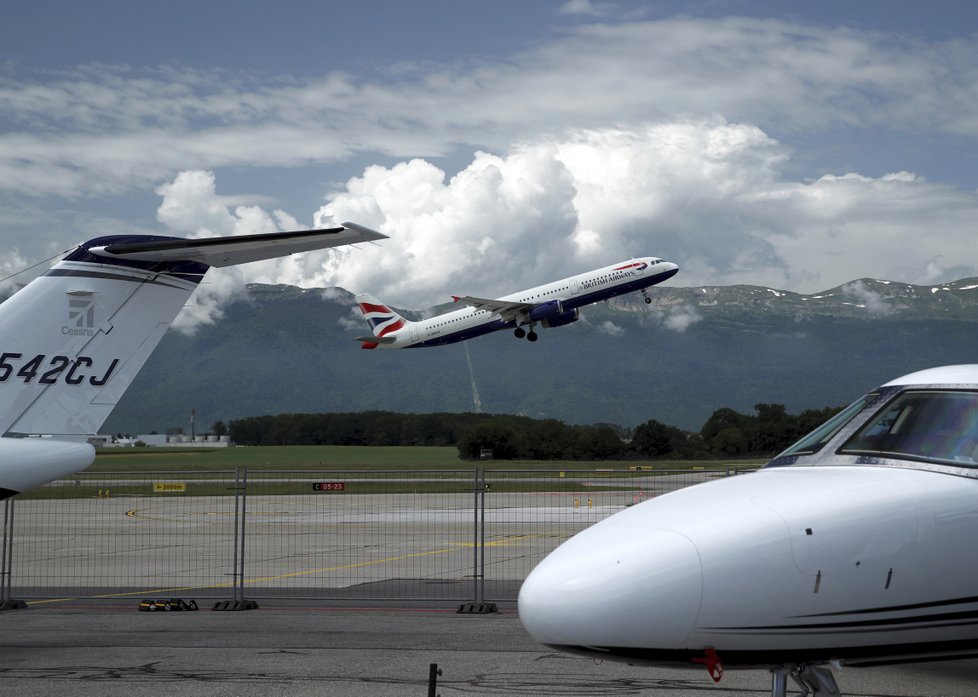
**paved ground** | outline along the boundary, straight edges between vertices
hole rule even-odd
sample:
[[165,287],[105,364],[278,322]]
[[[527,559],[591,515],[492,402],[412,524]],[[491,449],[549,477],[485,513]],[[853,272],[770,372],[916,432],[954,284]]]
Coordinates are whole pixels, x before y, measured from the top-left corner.
[[[428,695],[429,664],[437,663],[443,671],[436,692],[443,697],[467,695],[598,695],[678,695],[770,695],[770,677],[764,672],[730,672],[715,686],[704,669],[684,671],[638,668],[557,654],[535,643],[522,629],[512,603],[495,615],[457,615],[455,600],[473,597],[472,495],[431,495],[315,497],[265,496],[248,499],[247,591],[262,599],[260,609],[246,612],[212,612],[204,598],[228,598],[235,549],[233,500],[226,497],[84,499],[17,503],[13,564],[14,596],[38,599],[29,609],[0,612],[0,697],[191,695],[233,697],[252,695],[402,697]],[[547,551],[574,532],[630,502],[599,492],[581,495],[495,494],[487,499],[485,545],[486,597],[515,598],[520,580]],[[969,697],[978,691],[978,661],[844,671],[837,677],[845,695],[860,697]],[[202,612],[138,613],[138,599],[171,595],[201,598]],[[374,598],[428,598],[424,604],[398,600],[367,604]],[[111,600],[87,600],[83,597],[115,597]]]
[[[135,603],[54,603],[0,613],[0,695],[18,697],[62,695],[140,697],[149,695],[238,696],[254,695],[400,697],[428,695],[429,664],[437,663],[443,672],[436,691],[442,696],[577,695],[675,695],[681,697],[770,694],[770,678],[763,672],[730,672],[715,686],[704,670],[685,671],[638,668],[557,654],[535,643],[523,630],[512,606],[503,606],[498,615],[459,615],[445,604],[408,607],[303,607],[267,604],[255,611],[156,613],[137,612]],[[970,696],[978,689],[978,661],[842,671],[837,677],[845,695],[901,697]]]

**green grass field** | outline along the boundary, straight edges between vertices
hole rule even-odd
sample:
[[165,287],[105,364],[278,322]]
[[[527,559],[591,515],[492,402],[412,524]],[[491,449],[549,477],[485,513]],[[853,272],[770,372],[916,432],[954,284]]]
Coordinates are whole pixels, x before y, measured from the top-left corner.
[[[248,492],[260,495],[313,494],[312,480],[343,481],[349,493],[439,493],[472,491],[476,464],[498,473],[489,477],[495,492],[561,491],[570,492],[642,489],[642,482],[628,482],[666,472],[726,468],[726,462],[651,462],[617,461],[577,462],[534,461],[494,461],[477,463],[461,460],[455,447],[281,446],[262,447],[207,448],[108,448],[99,450],[94,464],[83,473],[19,496],[24,499],[49,499],[141,496],[221,496],[233,491],[236,471],[248,471]],[[153,482],[181,482],[186,491],[153,493]],[[737,462],[737,468],[751,468],[757,462]]]
[[[576,470],[593,472],[598,469],[627,469],[631,467],[653,468],[657,470],[678,470],[723,467],[726,462],[708,461],[697,462],[683,461],[519,461],[502,460],[478,463],[460,459],[456,447],[410,446],[265,446],[261,447],[201,448],[106,448],[99,450],[95,462],[87,472],[104,472],[196,470],[233,470],[237,468],[281,470],[307,470],[344,468],[355,469],[394,469],[471,470],[478,464],[495,469]],[[738,466],[758,465],[763,461],[737,461]]]
[[459,459],[457,448],[450,447],[279,446],[260,447],[194,448],[104,448],[99,450],[95,462],[87,471],[92,472],[150,470],[166,471],[176,469],[232,470],[236,468],[261,469],[311,469],[345,467],[360,468],[470,469],[473,465]]

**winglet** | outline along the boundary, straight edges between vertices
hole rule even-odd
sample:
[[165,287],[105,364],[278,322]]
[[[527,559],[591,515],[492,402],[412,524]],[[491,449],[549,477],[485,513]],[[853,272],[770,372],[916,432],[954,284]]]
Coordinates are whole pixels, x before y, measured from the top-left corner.
[[453,302],[457,303],[461,300],[461,296],[452,295]]

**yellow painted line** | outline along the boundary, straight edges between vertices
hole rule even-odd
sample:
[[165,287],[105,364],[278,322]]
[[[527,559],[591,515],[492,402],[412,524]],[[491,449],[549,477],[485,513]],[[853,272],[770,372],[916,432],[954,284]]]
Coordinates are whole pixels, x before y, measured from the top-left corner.
[[[109,594],[96,595],[90,597],[96,599],[106,599],[163,594],[167,594],[175,592],[199,590],[214,588],[220,588],[233,587],[233,583],[226,583],[217,585],[203,586],[192,586],[176,588],[168,588],[128,592]],[[64,602],[68,602],[80,600],[80,598],[61,598],[57,599],[46,599],[42,600],[28,601],[27,605],[35,605]]]
[[[526,535],[515,536],[508,538],[491,542],[484,543],[482,547],[495,547],[510,546],[531,538],[540,537],[538,534],[532,534]],[[476,546],[474,543],[452,543],[463,547],[472,548]]]
[[321,573],[359,568],[413,558],[443,554],[457,550],[464,545],[453,544],[453,547],[425,552],[407,554],[376,560],[335,566],[271,576],[248,579],[244,582],[249,583],[298,577],[319,573]]

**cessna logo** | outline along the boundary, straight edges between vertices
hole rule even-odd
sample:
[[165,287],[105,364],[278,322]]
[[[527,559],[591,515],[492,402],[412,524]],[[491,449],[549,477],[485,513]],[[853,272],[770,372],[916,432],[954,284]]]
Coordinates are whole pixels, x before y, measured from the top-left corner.
[[95,336],[95,304],[93,299],[87,298],[68,298],[68,324],[62,327],[62,335],[78,335]]

